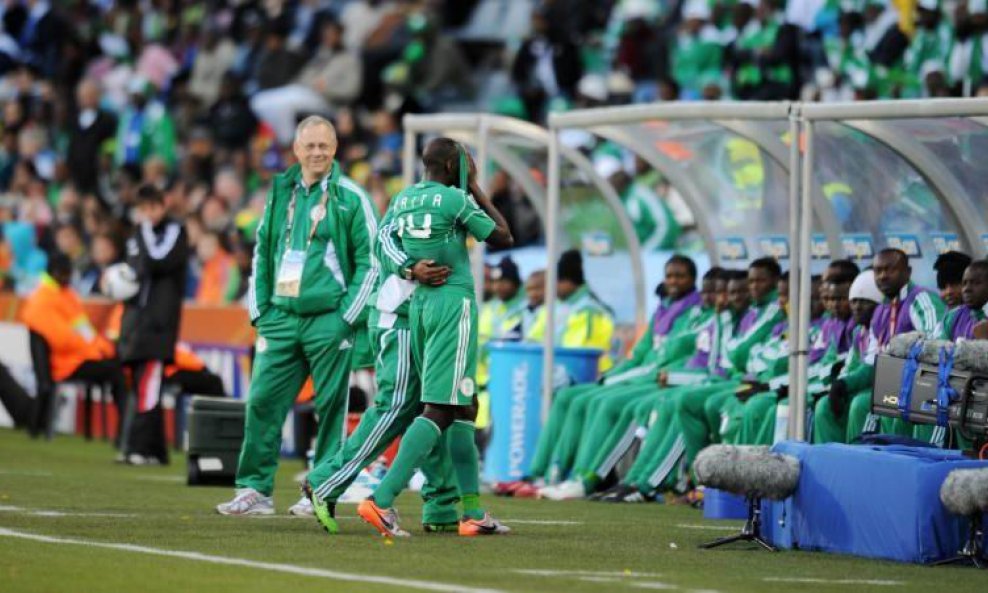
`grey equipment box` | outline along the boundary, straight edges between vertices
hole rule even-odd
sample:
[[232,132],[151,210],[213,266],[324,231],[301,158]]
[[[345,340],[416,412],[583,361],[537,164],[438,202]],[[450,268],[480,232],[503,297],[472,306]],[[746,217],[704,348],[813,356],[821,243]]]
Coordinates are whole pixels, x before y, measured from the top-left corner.
[[188,417],[187,452],[187,484],[191,486],[196,485],[234,485],[239,455],[244,436],[246,401],[223,398],[195,396],[191,399]]
[[[948,406],[948,424],[953,428],[961,429],[973,438],[981,438],[988,433],[988,378],[981,373],[953,369],[950,375],[950,383],[960,398]],[[877,358],[873,388],[872,411],[878,415],[899,418],[901,414],[898,403],[903,370],[906,360],[881,353]],[[920,424],[935,425],[937,421],[938,366],[920,362],[914,377],[910,405],[910,421]]]

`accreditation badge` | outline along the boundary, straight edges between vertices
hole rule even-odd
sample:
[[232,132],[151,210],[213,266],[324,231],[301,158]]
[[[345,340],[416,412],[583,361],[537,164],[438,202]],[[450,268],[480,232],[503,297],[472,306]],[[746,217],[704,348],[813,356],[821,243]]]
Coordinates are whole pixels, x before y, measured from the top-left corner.
[[297,298],[300,293],[302,274],[304,267],[306,252],[299,250],[286,250],[283,255],[280,263],[276,280],[275,292],[275,296],[282,297]]
[[310,218],[313,225],[318,225],[325,217],[327,212],[326,207],[322,204],[317,204],[311,208],[310,213]]

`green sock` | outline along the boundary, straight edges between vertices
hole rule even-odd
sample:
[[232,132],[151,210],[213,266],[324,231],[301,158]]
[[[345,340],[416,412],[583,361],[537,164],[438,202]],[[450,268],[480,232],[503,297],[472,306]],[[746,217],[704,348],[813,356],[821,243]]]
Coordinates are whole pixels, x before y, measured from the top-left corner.
[[479,456],[475,442],[475,426],[473,422],[456,421],[448,428],[448,443],[461,498],[464,506],[464,515],[471,519],[482,519],[484,515],[479,502]]
[[595,472],[586,472],[582,477],[582,481],[587,492],[590,493],[595,491],[601,480]]
[[480,498],[479,494],[471,494],[463,496],[462,501],[465,515],[466,515],[472,518],[483,518],[483,512],[480,506]]
[[406,486],[416,470],[422,463],[439,441],[442,433],[436,424],[423,416],[419,416],[413,422],[406,432],[401,442],[398,453],[391,467],[375,490],[373,497],[376,504],[383,508],[389,508],[393,506],[394,500]]

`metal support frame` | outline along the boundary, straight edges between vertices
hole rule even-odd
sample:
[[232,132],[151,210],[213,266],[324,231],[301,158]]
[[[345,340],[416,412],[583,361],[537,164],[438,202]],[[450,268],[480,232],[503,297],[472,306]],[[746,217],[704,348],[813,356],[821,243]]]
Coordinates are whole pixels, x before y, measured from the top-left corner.
[[964,186],[932,152],[920,143],[916,142],[884,121],[840,120],[840,124],[863,133],[877,140],[903,159],[922,175],[932,189],[954,218],[966,248],[979,259],[985,256],[984,246],[981,240],[982,234],[988,233],[988,227],[985,223],[984,216],[972,208],[969,202],[959,197],[967,193]]
[[[793,361],[796,366],[795,383],[790,385],[790,438],[804,442],[806,433],[806,403],[809,341],[808,331],[810,320],[811,273],[810,269],[812,229],[811,224],[814,135],[813,122],[804,122],[805,145],[803,154],[799,214],[799,253],[798,278],[789,277],[791,283],[798,282],[799,290],[795,293],[797,300],[790,303],[791,310],[798,308],[798,317],[796,325],[795,355]],[[791,352],[793,340],[790,344]]]
[[559,148],[560,144],[559,134],[555,129],[549,129],[547,183],[548,187],[547,202],[548,217],[547,222],[546,244],[549,260],[546,267],[545,290],[545,313],[542,394],[541,420],[544,425],[547,421],[551,405],[553,389],[554,351],[556,313],[554,304],[557,298],[557,271],[555,263],[555,255],[559,250],[559,234],[556,230],[558,225],[561,177]]
[[[905,137],[886,124],[870,120],[988,116],[988,99],[947,99],[943,100],[902,101],[886,102],[881,101],[834,104],[803,104],[799,106],[799,117],[805,136],[805,150],[803,155],[799,237],[800,253],[800,295],[810,295],[810,266],[812,231],[810,218],[805,210],[812,204],[811,188],[814,166],[813,141],[815,123],[822,121],[833,121],[862,132],[886,146],[903,158],[928,181],[955,217],[965,238],[970,242],[970,236],[978,231],[973,225],[983,221],[983,217],[971,211],[954,192],[964,192],[963,187],[946,168],[927,149]],[[805,440],[805,435],[808,350],[809,298],[800,298],[797,328],[799,338],[795,359],[796,366],[795,389],[790,384],[790,438]],[[971,244],[976,254],[984,255],[984,247],[978,239]],[[796,307],[798,302],[793,302],[790,307]]]
[[[556,302],[556,269],[551,264],[560,248],[558,229],[562,158],[567,159],[597,185],[606,201],[614,189],[593,172],[592,164],[581,154],[560,144],[559,131],[568,128],[585,128],[630,148],[667,177],[697,214],[700,232],[715,264],[717,260],[714,234],[701,214],[709,211],[708,202],[701,189],[680,166],[618,126],[652,120],[706,120],[752,141],[789,173],[790,223],[788,227],[793,278],[790,284],[790,337],[795,345],[790,367],[789,437],[805,440],[807,409],[808,337],[813,217],[825,232],[833,254],[841,250],[838,225],[814,180],[814,122],[834,121],[867,134],[900,156],[926,179],[948,210],[953,214],[967,246],[980,257],[986,252],[980,238],[988,229],[983,216],[965,200],[958,198],[965,190],[954,175],[931,151],[880,120],[921,118],[968,117],[988,127],[988,99],[928,100],[834,104],[746,103],[713,103],[658,104],[584,110],[550,115],[549,132],[530,123],[498,116],[458,115],[406,117],[404,161],[406,184],[414,180],[416,134],[420,132],[449,130],[478,131],[480,119],[486,118],[491,131],[521,137],[549,147],[548,178],[544,216],[550,264],[547,268],[546,303]],[[547,306],[546,354],[543,381],[543,416],[547,415],[552,389],[554,306]],[[783,147],[749,120],[788,120],[791,139],[786,156]],[[503,164],[508,161],[490,144],[486,154]],[[803,133],[804,150],[800,155],[800,129]],[[633,265],[641,266],[640,253]],[[520,177],[505,167],[515,180]],[[620,220],[624,212],[616,212]]]
[[[789,204],[790,208],[789,227],[790,263],[789,303],[800,303],[800,283],[793,280],[802,276],[801,259],[802,246],[800,240],[799,215],[802,203],[800,191],[801,171],[801,159],[799,141],[800,126],[798,105],[793,105],[789,115],[789,128],[791,139],[789,149]],[[795,357],[791,351],[789,370],[790,402],[789,400],[788,434],[789,438],[797,438],[797,427],[800,423],[797,402],[800,398],[799,389],[800,384]],[[802,327],[799,323],[798,312],[795,306],[790,305],[788,313],[789,337],[792,343],[800,343]]]

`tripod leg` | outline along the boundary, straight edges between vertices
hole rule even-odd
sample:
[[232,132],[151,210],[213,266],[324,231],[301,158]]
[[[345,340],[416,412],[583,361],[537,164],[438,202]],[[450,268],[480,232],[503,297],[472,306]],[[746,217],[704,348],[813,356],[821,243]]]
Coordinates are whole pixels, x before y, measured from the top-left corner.
[[744,541],[748,538],[742,534],[735,535],[718,539],[701,545],[700,548],[705,549],[709,549],[732,543],[739,541]]
[[927,565],[932,567],[939,566],[949,565],[958,563],[966,561],[968,557],[962,556],[956,556],[936,561]]
[[776,552],[779,550],[761,537],[757,535],[753,537],[753,541],[754,541],[760,545],[765,549],[772,552]]

